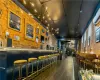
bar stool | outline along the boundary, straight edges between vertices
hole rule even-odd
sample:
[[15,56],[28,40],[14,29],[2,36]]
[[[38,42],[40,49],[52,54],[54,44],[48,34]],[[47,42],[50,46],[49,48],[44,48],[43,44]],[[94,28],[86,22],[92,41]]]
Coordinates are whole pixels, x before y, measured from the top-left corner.
[[38,59],[36,58],[29,58],[28,61],[30,63],[32,63],[32,72],[31,73],[35,72],[34,71],[33,66],[33,62],[34,62]]
[[18,80],[21,80],[22,78],[22,67],[25,63],[26,65],[26,76],[28,76],[28,69],[27,71],[28,67],[27,64],[27,60],[17,60],[15,61],[14,62],[14,66],[18,66],[19,68],[19,76]]
[[44,57],[46,56],[39,56],[38,58],[41,62],[42,60],[42,70],[44,66],[43,62],[44,64]]

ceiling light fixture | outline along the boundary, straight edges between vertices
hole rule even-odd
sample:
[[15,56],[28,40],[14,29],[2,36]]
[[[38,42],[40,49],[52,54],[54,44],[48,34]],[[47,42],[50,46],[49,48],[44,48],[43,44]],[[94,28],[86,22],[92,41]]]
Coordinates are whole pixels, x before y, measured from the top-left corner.
[[48,19],[51,20],[51,18]]
[[37,10],[35,8],[34,11],[35,12],[37,13]]
[[47,16],[49,17],[49,13]]
[[36,27],[39,28],[39,26]]
[[40,16],[37,17],[40,18]]
[[47,25],[50,26],[50,24]]
[[48,8],[49,7],[46,7],[46,11]]
[[34,3],[30,2],[31,6],[34,7],[35,6]]
[[59,32],[56,33],[59,34]]
[[26,6],[26,0],[23,0],[23,2]]
[[82,10],[80,10],[80,13],[82,13]]
[[45,18],[43,15],[43,20]]

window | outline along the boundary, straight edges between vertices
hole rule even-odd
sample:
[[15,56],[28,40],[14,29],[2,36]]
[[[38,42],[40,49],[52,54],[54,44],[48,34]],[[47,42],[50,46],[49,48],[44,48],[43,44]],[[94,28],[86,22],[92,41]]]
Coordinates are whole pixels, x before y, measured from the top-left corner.
[[26,36],[29,38],[33,38],[33,26],[29,24],[27,24],[26,31]]
[[90,43],[92,32],[92,27],[91,22],[88,29],[88,45],[89,47]]
[[84,47],[86,47],[86,31],[84,34]]
[[96,31],[96,42],[100,42],[100,29],[99,27]]
[[19,17],[11,12],[10,15],[10,22],[9,23],[10,27],[19,31],[20,31],[20,24],[21,20],[20,17]]

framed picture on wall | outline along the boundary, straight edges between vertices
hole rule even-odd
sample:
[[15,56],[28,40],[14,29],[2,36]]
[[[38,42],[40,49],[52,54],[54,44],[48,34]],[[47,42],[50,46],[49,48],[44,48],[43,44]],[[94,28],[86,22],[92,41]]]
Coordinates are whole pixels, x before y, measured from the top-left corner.
[[26,35],[27,37],[32,39],[33,37],[33,33],[34,29],[33,31],[33,26],[29,24],[27,24],[26,29]]
[[100,29],[99,27],[96,31],[96,42],[100,42]]

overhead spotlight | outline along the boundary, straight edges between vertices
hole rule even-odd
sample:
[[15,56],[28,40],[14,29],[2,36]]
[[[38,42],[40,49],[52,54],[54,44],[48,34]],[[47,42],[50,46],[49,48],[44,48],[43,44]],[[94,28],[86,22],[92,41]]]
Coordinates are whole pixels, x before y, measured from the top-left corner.
[[49,30],[46,31],[49,32]]
[[48,8],[49,7],[46,7],[46,11]]
[[36,27],[39,28],[39,26]]
[[43,20],[45,18],[43,15]]
[[26,0],[23,0],[23,3],[26,4]]
[[31,16],[33,14],[29,13],[27,14]]
[[56,33],[59,34],[59,32]]
[[53,31],[53,28],[52,29]]
[[37,17],[40,18],[40,16]]
[[49,28],[47,27],[46,27],[47,29]]
[[80,13],[82,13],[82,10],[80,10]]
[[48,19],[51,20],[51,18]]
[[47,25],[50,26],[50,24]]
[[49,17],[49,13],[47,16]]
[[35,6],[34,3],[30,2],[31,6],[34,7]]
[[34,9],[34,12],[37,13],[37,11],[38,10]]

